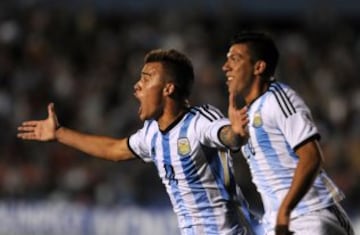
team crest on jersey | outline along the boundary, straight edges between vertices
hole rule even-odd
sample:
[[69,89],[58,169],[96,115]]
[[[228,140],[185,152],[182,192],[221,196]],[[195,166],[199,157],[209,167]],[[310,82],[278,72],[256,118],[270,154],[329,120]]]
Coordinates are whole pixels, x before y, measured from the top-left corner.
[[262,127],[263,121],[262,123],[262,118],[259,112],[256,112],[254,115],[253,122],[253,126],[256,128],[260,127],[261,125]]
[[188,139],[189,138],[184,137],[183,138],[179,138],[177,142],[178,154],[184,156],[188,155],[191,151],[190,143]]

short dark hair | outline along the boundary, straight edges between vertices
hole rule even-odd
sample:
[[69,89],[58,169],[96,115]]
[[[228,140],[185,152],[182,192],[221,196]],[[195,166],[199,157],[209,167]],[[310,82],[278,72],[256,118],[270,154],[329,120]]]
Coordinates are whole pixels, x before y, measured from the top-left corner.
[[183,99],[187,99],[190,95],[193,83],[194,83],[194,72],[192,63],[186,55],[174,49],[167,50],[158,49],[150,51],[144,58],[144,63],[157,62],[162,63],[165,70],[171,78],[175,85],[175,96]]
[[251,59],[255,62],[259,60],[264,60],[267,66],[264,72],[264,76],[268,79],[274,75],[275,71],[278,61],[279,57],[279,53],[277,48],[272,38],[265,33],[257,32],[241,32],[233,37],[230,42],[230,46],[237,44],[243,43],[247,44],[248,48],[250,52]]

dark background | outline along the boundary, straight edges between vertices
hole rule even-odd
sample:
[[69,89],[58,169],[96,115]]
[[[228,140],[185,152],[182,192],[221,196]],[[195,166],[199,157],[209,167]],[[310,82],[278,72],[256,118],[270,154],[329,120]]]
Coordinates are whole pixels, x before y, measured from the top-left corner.
[[[174,48],[184,51],[193,61],[197,78],[192,98],[192,104],[210,103],[218,107],[226,114],[227,105],[227,91],[221,67],[224,62],[230,37],[238,31],[250,29],[263,30],[273,36],[280,50],[281,58],[276,77],[294,87],[304,98],[311,109],[322,136],[322,144],[326,158],[325,167],[331,177],[345,193],[347,197],[342,203],[354,223],[359,223],[360,199],[360,84],[358,75],[360,62],[360,1],[339,1],[269,1],[263,0],[241,1],[230,0],[222,1],[174,1],[148,0],[135,1],[104,0],[82,1],[78,0],[54,1],[19,0],[0,2],[0,198],[3,203],[58,201],[101,207],[129,205],[145,208],[169,208],[169,200],[152,164],[144,164],[139,161],[116,163],[91,158],[79,152],[55,143],[24,142],[16,138],[16,128],[24,120],[45,118],[47,114],[46,105],[53,101],[62,125],[85,132],[124,138],[142,126],[137,116],[138,105],[133,96],[133,86],[138,78],[144,54],[154,48]],[[247,167],[241,155],[237,153],[234,157],[237,168],[237,179],[254,208],[259,209],[258,198],[251,185]]]

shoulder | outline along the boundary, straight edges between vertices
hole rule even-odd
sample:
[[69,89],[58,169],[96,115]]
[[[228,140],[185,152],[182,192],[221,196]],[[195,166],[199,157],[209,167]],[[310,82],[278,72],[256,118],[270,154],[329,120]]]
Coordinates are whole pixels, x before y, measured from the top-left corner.
[[149,128],[153,125],[156,124],[156,121],[152,119],[148,120],[145,120],[144,123],[143,128],[145,129]]
[[274,109],[277,109],[283,116],[288,117],[296,113],[300,102],[302,104],[302,100],[293,89],[289,86],[283,83],[277,82],[272,82],[269,87],[268,92],[268,96],[266,108],[270,110],[267,111],[274,113]]
[[212,105],[208,104],[204,104],[204,105],[193,106],[190,108],[190,112],[192,113],[200,119],[204,119],[209,121],[211,122],[225,118],[223,114],[219,109]]
[[140,129],[135,133],[133,134],[139,134],[143,136],[144,137],[151,133],[153,133],[157,131],[158,127],[157,122],[154,120],[145,120],[143,124],[143,127]]

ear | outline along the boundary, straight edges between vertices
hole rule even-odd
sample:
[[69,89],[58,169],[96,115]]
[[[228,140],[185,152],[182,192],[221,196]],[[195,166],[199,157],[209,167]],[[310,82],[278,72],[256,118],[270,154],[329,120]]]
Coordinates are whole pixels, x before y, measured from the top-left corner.
[[175,85],[173,83],[169,82],[170,83],[166,83],[164,88],[163,89],[163,95],[166,96],[171,96],[175,91]]
[[255,63],[254,68],[254,75],[259,75],[263,74],[266,68],[266,62],[262,60],[259,60]]

